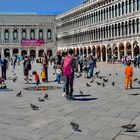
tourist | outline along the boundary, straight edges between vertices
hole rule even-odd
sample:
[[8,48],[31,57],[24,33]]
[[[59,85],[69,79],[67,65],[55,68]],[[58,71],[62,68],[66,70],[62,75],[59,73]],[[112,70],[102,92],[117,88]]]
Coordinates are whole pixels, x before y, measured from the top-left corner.
[[38,86],[40,82],[39,76],[37,72],[35,71],[34,71],[31,73],[35,76],[35,80],[36,84],[35,90],[38,90],[40,88]]
[[132,81],[133,71],[133,67],[131,65],[131,61],[129,61],[128,60],[127,65],[125,68],[125,88],[127,91],[129,84],[131,89],[132,87]]
[[93,77],[94,79],[93,75],[94,71],[94,67],[96,67],[96,61],[93,55],[94,54],[90,54],[88,58],[89,72],[89,77],[92,78],[92,82],[94,80]]
[[62,75],[62,70],[60,65],[57,65],[56,74],[56,79],[59,84],[60,84]]
[[65,90],[66,94],[66,98],[70,100],[74,99],[73,98],[73,88],[74,74],[74,68],[76,67],[75,65],[75,61],[73,55],[72,57],[73,53],[73,50],[71,49],[69,49],[68,54],[64,59],[64,62],[62,62],[63,69],[63,73],[65,80],[65,88],[66,92]]
[[23,79],[26,81],[25,84],[29,83],[28,82],[29,72],[31,69],[31,64],[29,59],[28,56],[25,56],[23,64],[24,74],[25,78]]
[[42,68],[41,75],[42,82],[45,82],[46,80],[45,70],[46,69]]
[[45,71],[45,82],[48,82],[48,59],[46,53],[44,53],[44,59],[42,60],[42,64]]
[[2,78],[6,80],[6,72],[8,68],[8,62],[6,58],[4,56],[1,60],[1,70]]

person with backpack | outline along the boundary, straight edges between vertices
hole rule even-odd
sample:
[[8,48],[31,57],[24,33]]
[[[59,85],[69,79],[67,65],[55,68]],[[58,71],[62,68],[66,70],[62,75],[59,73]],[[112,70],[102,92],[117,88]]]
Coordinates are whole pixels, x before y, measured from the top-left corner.
[[68,54],[64,59],[64,61],[62,63],[63,74],[65,81],[64,79],[65,83],[64,82],[65,86],[66,98],[69,100],[73,100],[73,88],[74,74],[75,62],[73,56],[72,58],[73,52],[73,50],[71,49],[69,49]]

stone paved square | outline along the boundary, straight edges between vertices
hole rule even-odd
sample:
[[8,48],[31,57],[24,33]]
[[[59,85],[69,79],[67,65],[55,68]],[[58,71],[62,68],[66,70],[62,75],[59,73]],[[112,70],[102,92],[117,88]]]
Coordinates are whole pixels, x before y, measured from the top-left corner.
[[[128,90],[124,90],[124,66],[121,64],[115,64],[97,63],[97,69],[95,69],[95,72],[99,70],[102,71],[100,75],[105,76],[110,80],[106,83],[105,87],[97,86],[96,81],[102,82],[103,81],[95,77],[94,83],[90,83],[91,87],[86,87],[86,82],[90,82],[90,79],[87,79],[83,76],[79,78],[75,77],[74,84],[74,94],[76,100],[72,101],[67,101],[62,95],[62,88],[61,89],[41,91],[28,91],[23,88],[34,86],[33,81],[29,84],[24,84],[23,69],[22,65],[16,67],[15,73],[18,77],[17,81],[13,83],[12,79],[13,75],[11,66],[9,66],[6,83],[8,87],[14,91],[0,91],[0,140],[140,140],[140,95],[133,96],[132,94],[139,93],[140,86],[137,82],[133,82],[134,89]],[[52,66],[49,66],[49,81],[52,81],[47,83],[41,83],[41,86],[55,86],[62,87],[63,84],[58,84],[53,81],[56,78],[53,74],[54,70],[53,70]],[[138,132],[129,133],[124,131],[121,126],[129,123],[136,123],[136,127],[138,130]],[[72,120],[80,125],[81,132],[77,132],[73,130],[70,124]],[[49,99],[44,102],[38,102],[38,97],[43,97],[46,92],[49,96]],[[41,69],[41,65],[34,63],[32,69],[32,70],[36,70],[40,74]],[[30,102],[40,107],[38,111],[36,111],[31,109]],[[134,78],[139,78],[139,69],[134,67]],[[22,90],[22,97],[16,97],[16,93]],[[85,96],[81,96],[78,89],[82,90]],[[114,87],[111,85],[112,81],[115,81],[116,85]],[[113,76],[108,76],[110,72]],[[118,76],[115,74],[118,73]]]

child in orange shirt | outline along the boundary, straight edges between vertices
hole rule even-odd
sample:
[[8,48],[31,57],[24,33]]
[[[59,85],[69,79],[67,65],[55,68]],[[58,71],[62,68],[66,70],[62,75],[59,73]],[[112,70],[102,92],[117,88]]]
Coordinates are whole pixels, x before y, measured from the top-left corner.
[[39,89],[38,85],[40,82],[39,76],[36,71],[33,71],[32,73],[35,77],[36,85],[35,89],[38,90]]
[[131,62],[129,61],[128,60],[127,65],[125,68],[125,88],[127,91],[129,84],[130,86],[131,89],[132,87],[132,83],[133,71],[133,67],[131,66]]

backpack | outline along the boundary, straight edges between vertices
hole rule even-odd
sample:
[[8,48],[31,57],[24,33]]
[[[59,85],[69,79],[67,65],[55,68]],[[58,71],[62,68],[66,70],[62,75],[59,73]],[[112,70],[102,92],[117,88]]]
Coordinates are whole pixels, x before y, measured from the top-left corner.
[[73,71],[72,68],[72,58],[70,56],[66,56],[64,60],[63,69],[63,73],[66,77],[67,76],[71,75]]

